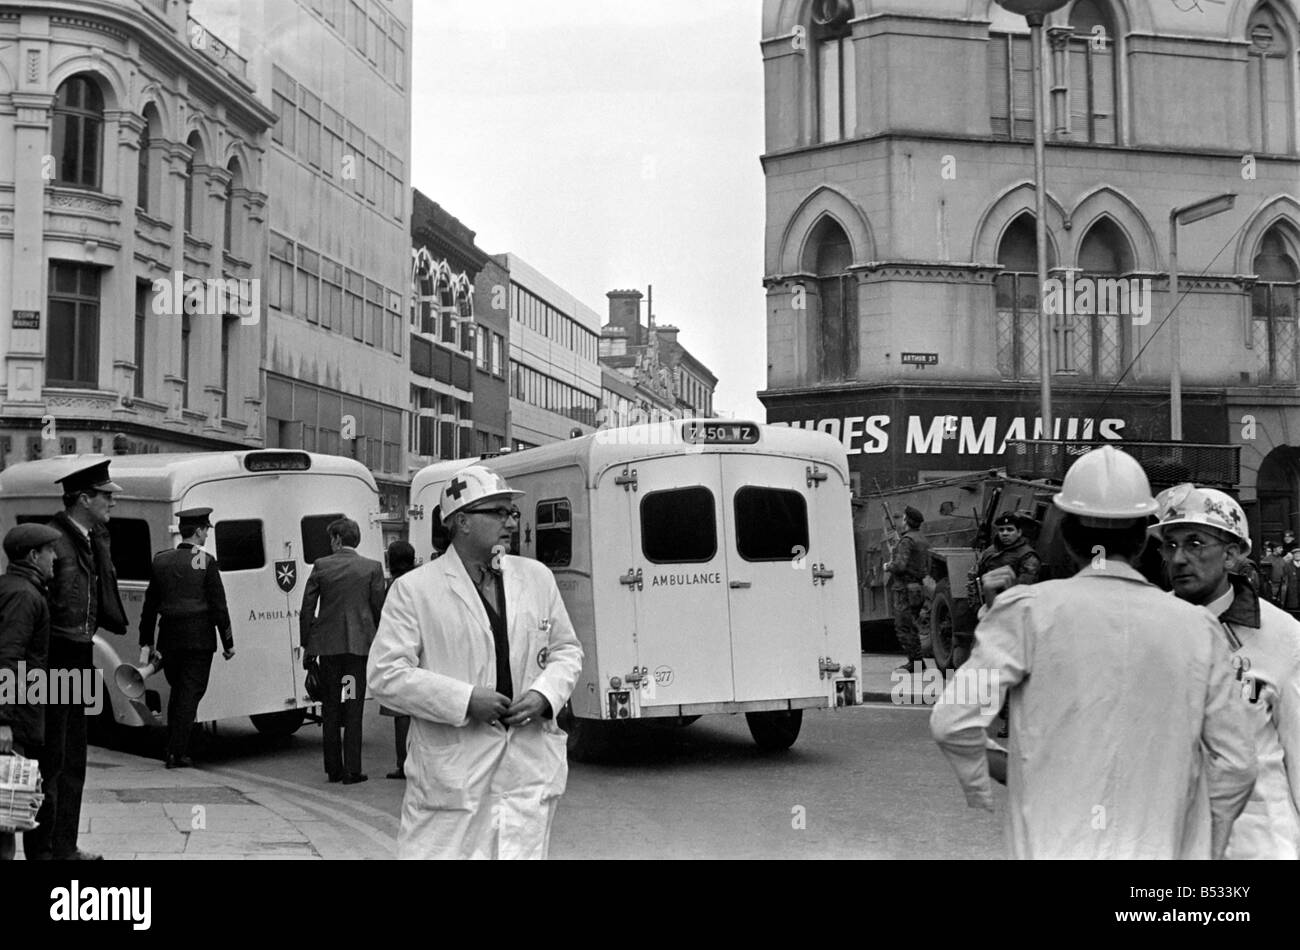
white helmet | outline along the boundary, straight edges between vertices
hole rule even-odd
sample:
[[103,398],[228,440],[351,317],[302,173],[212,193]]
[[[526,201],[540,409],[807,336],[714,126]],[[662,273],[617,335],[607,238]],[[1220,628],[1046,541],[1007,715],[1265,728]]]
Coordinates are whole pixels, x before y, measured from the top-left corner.
[[1053,499],[1055,505],[1063,511],[1080,517],[1083,524],[1092,527],[1115,527],[1115,522],[1128,522],[1146,518],[1157,511],[1157,502],[1152,496],[1148,478],[1138,462],[1130,455],[1108,444],[1088,452],[1075,461],[1065,475],[1060,492]]
[[1244,511],[1234,499],[1222,491],[1206,488],[1199,488],[1187,482],[1165,490],[1157,497],[1159,521],[1148,532],[1161,539],[1165,528],[1180,525],[1198,525],[1213,528],[1238,540],[1243,546],[1243,553],[1249,553],[1251,546],[1249,530]]
[[444,524],[460,510],[488,500],[509,499],[526,494],[522,491],[510,489],[504,479],[497,473],[479,465],[472,465],[458,472],[444,485],[440,497],[441,516]]

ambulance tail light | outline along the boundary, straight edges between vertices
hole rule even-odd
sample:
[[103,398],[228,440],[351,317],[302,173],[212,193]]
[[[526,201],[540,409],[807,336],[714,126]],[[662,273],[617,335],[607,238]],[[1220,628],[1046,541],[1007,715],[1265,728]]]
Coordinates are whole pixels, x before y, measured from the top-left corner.
[[625,720],[631,718],[631,692],[627,690],[609,690],[607,696],[609,719],[614,720]]

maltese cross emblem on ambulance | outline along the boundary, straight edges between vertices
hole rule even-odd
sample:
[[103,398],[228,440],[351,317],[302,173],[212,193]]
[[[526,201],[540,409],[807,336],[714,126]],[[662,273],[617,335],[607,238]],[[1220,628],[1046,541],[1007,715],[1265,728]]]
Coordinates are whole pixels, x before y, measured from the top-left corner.
[[288,561],[278,561],[274,564],[276,585],[286,594],[291,592],[296,585],[297,576],[296,561],[290,560]]

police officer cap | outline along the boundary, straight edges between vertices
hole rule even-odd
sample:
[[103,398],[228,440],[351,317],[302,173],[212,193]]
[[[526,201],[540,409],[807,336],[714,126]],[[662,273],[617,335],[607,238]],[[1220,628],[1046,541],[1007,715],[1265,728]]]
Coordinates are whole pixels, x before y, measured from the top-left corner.
[[30,551],[58,540],[61,536],[60,531],[41,524],[24,524],[12,528],[3,538],[3,548],[8,559],[12,562],[24,559]]
[[110,460],[104,460],[78,470],[57,480],[63,487],[64,493],[73,493],[99,491],[106,492],[119,492],[123,490],[120,486],[110,480],[109,475]]
[[198,507],[179,512],[177,516],[181,527],[212,527],[209,517],[213,510],[209,507]]
[[925,520],[924,516],[921,511],[911,506],[907,506],[904,513],[907,520],[917,524],[922,524]]

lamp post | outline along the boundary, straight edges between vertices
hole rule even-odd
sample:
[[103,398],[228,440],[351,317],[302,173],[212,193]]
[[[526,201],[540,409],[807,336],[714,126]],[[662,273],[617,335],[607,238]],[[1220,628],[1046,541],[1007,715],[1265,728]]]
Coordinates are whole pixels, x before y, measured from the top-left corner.
[[1179,279],[1177,253],[1178,225],[1192,223],[1231,210],[1235,203],[1235,194],[1227,193],[1174,209],[1170,213],[1169,263],[1170,273],[1169,298],[1169,313],[1171,360],[1170,383],[1170,437],[1172,441],[1183,441],[1182,415],[1181,363],[1181,344],[1180,319],[1175,316],[1174,311],[1178,305]]
[[1064,7],[1069,0],[997,0],[1000,6],[1012,13],[1024,16],[1031,30],[1031,61],[1034,137],[1037,278],[1038,282],[1038,323],[1040,339],[1039,369],[1040,385],[1040,409],[1044,438],[1051,440],[1055,437],[1051,400],[1051,334],[1050,319],[1045,307],[1045,290],[1047,278],[1046,188],[1045,173],[1045,140],[1043,102],[1043,65],[1042,46],[1044,17]]

